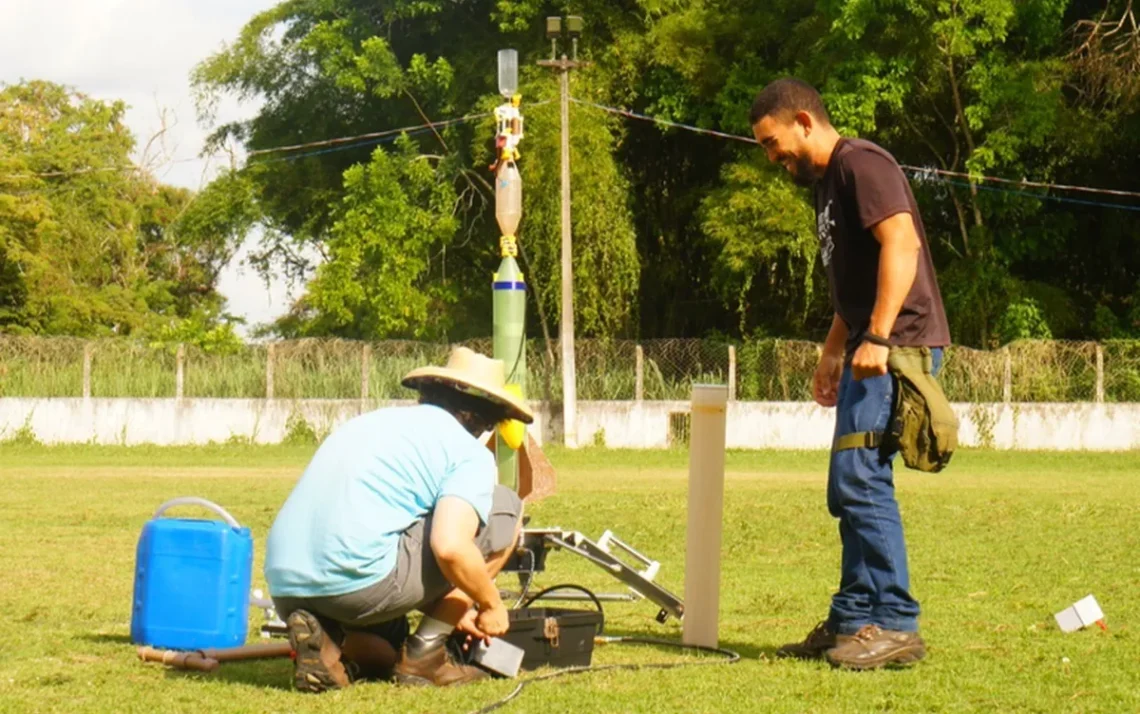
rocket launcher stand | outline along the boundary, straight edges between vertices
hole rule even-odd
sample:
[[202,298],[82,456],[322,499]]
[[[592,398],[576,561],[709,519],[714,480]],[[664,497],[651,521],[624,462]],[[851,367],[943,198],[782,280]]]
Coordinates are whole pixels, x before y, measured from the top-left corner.
[[[597,594],[598,600],[625,601],[649,600],[661,607],[656,619],[663,624],[670,615],[683,620],[684,608],[682,600],[668,590],[653,581],[661,567],[659,563],[648,558],[607,530],[596,543],[578,531],[567,531],[560,528],[523,528],[519,548],[502,570],[509,572],[518,572],[520,576],[545,570],[546,553],[550,550],[565,550],[576,554],[595,564],[628,586],[632,594]],[[642,570],[635,569],[615,555],[614,549],[620,549],[644,566]],[[567,593],[562,595],[552,593],[543,597],[552,600],[586,600],[587,596]]]

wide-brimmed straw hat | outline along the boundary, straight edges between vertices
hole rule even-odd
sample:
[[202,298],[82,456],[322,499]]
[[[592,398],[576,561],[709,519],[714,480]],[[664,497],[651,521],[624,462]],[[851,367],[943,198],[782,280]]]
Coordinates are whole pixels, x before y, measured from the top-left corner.
[[446,367],[431,366],[419,368],[407,374],[401,382],[405,387],[416,389],[427,383],[439,384],[491,402],[506,409],[511,418],[530,424],[534,419],[533,413],[522,398],[511,393],[506,387],[505,366],[502,360],[492,359],[465,347],[457,347],[451,352]]

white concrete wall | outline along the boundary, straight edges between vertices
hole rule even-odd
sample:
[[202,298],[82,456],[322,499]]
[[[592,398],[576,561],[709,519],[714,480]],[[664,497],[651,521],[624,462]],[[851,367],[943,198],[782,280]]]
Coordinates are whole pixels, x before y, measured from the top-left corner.
[[[258,443],[277,443],[285,436],[290,417],[297,414],[319,435],[366,409],[409,402],[361,402],[357,400],[166,399],[41,399],[1,398],[0,403],[0,440],[7,439],[26,426],[44,443],[155,444],[200,444],[237,438]],[[955,404],[962,423],[960,438],[963,446],[988,446],[1001,449],[1117,450],[1140,449],[1140,404]],[[831,443],[834,411],[806,402],[733,402],[729,405],[726,437],[728,448],[824,449]],[[612,447],[637,448],[666,448],[671,443],[670,416],[686,414],[689,402],[617,402],[579,402],[578,434],[583,446],[596,442]],[[551,414],[544,404],[536,404],[537,418],[532,431],[539,442],[553,438],[561,415]]]

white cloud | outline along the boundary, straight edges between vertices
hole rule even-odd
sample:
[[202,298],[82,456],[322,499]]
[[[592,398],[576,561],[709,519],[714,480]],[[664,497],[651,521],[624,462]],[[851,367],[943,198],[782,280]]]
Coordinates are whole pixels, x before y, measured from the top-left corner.
[[[163,109],[171,120],[164,138],[166,164],[156,173],[166,183],[198,190],[217,167],[217,160],[198,158],[208,132],[197,123],[189,77],[194,66],[236,38],[242,26],[255,14],[275,6],[279,0],[4,0],[4,11],[0,20],[0,82],[12,84],[23,80],[42,79],[64,84],[100,100],[122,100],[128,107],[126,118],[140,149],[160,129]],[[240,266],[243,250],[220,275],[219,289],[228,299],[228,311],[246,318],[250,325],[271,320],[286,310],[291,298],[284,283],[273,282],[268,289],[254,271]],[[255,112],[256,106],[240,106],[232,100],[220,104],[218,121],[229,121]]]

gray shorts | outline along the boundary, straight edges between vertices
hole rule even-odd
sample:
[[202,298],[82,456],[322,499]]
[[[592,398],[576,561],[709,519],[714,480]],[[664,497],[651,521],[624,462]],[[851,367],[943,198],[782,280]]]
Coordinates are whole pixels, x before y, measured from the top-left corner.
[[[454,588],[441,571],[429,544],[433,518],[431,514],[405,529],[399,540],[397,564],[393,571],[380,581],[362,589],[342,595],[306,598],[273,597],[279,617],[285,619],[293,610],[302,609],[334,621],[349,629],[365,628],[392,620],[432,603],[444,596]],[[484,557],[504,551],[514,545],[515,534],[522,515],[522,503],[516,492],[502,485],[495,485],[489,520],[477,533],[475,541]]]

